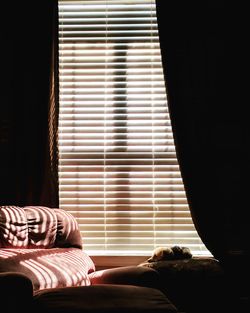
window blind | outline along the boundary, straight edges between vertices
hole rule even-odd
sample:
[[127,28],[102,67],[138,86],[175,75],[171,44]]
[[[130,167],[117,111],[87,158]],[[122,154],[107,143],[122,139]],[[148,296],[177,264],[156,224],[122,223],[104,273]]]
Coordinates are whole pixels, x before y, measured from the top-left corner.
[[150,254],[156,246],[186,245],[195,254],[204,254],[208,253],[193,225],[176,156],[166,96],[157,28],[155,2],[151,0],[130,0],[78,1],[60,0],[59,5],[59,74],[60,96],[59,127],[59,162],[60,206],[74,215],[78,221],[83,238],[84,249],[91,254],[117,255]]

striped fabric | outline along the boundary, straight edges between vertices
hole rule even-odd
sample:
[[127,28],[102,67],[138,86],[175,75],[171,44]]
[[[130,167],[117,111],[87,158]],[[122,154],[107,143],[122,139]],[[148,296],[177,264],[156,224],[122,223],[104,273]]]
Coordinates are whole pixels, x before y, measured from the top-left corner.
[[24,207],[12,206],[0,206],[0,248],[41,248],[64,247],[75,247],[82,248],[82,240],[79,232],[78,225],[74,217],[69,213],[57,208],[53,209],[39,206],[28,206]]
[[22,247],[24,248],[28,246],[28,227],[26,215],[24,209],[22,208],[11,206],[2,206],[0,209],[0,248],[5,247],[15,247],[19,248]]
[[[78,227],[78,224],[75,218],[73,218],[71,214],[68,212],[64,210],[58,209],[54,209],[55,214],[56,212],[57,220],[57,234],[56,241],[55,245],[58,247],[69,247],[69,246],[73,247],[82,248],[82,237]],[[67,223],[64,222],[67,221]]]
[[57,230],[57,217],[54,211],[50,209],[43,207],[25,207],[24,210],[26,215],[28,227],[29,248],[53,248],[56,238]]
[[86,253],[82,251],[82,241],[77,222],[73,216],[69,213],[57,208],[52,209],[47,207],[35,206],[17,207],[19,206],[0,206],[0,272],[20,272],[26,275],[32,280],[35,291],[46,288],[65,287],[71,286],[90,285],[88,274],[95,271],[94,263]]
[[23,273],[32,280],[34,291],[35,291],[47,288],[53,288],[62,287],[90,285],[90,280],[88,274],[96,270],[93,262],[87,254],[80,249],[74,248],[52,248],[50,249],[0,249],[0,272],[16,272]]

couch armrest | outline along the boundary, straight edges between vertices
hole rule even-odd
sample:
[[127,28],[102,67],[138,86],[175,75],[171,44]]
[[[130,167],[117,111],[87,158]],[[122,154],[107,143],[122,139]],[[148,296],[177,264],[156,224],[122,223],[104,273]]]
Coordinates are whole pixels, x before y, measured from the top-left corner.
[[115,284],[132,285],[149,287],[156,288],[160,287],[159,281],[160,281],[158,272],[154,269],[150,268],[135,266],[120,267],[102,270],[96,271],[90,274],[89,277],[92,285],[101,284]]
[[1,312],[6,313],[27,312],[32,305],[33,295],[33,287],[32,283],[30,279],[24,275],[20,273],[9,272],[0,273],[0,284],[1,306]]

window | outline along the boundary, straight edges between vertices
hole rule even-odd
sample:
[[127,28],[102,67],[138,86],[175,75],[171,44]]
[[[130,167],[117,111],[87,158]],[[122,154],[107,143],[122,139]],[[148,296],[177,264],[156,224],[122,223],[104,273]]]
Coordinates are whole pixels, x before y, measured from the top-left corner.
[[150,255],[156,246],[184,245],[189,247],[193,254],[209,254],[195,230],[190,214],[176,156],[167,104],[158,37],[155,4],[153,0],[130,0],[78,1],[60,0],[59,5],[59,59],[60,101],[59,124],[59,160],[60,207],[70,212],[77,218],[83,236],[84,248],[91,255]]

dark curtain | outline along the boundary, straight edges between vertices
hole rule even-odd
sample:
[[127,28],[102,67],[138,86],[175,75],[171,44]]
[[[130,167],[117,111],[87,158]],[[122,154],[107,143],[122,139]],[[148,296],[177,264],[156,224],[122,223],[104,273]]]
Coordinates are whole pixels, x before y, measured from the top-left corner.
[[1,46],[1,78],[0,109],[0,178],[1,182],[0,205],[33,205],[58,206],[57,134],[58,114],[58,94],[57,69],[58,65],[57,46],[57,1],[51,0],[34,1],[27,0],[15,2],[7,1],[1,4],[0,32]]
[[[224,1],[179,1],[157,0],[157,15],[162,56],[168,101],[178,159],[194,224],[203,242],[215,257],[223,261],[231,257],[244,255],[249,250],[248,237],[248,220],[247,216],[249,177],[249,128],[248,115],[245,108],[246,100],[241,98],[243,88],[237,89],[238,81],[243,82],[242,76],[236,76],[232,74],[234,69],[242,65],[239,58],[232,52],[242,48],[239,43],[239,34],[233,30],[236,25],[232,17],[228,17]],[[229,28],[230,22],[234,27]]]

